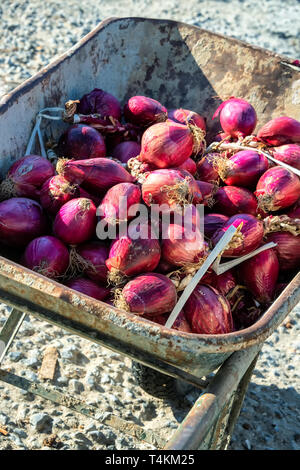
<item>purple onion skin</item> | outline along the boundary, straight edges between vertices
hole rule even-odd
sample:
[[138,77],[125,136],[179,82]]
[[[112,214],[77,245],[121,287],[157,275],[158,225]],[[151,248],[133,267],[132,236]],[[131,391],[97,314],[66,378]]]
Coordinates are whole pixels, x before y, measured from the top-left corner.
[[73,198],[79,196],[79,189],[72,190],[69,183],[63,177],[59,175],[55,175],[44,182],[44,183],[40,191],[40,202],[43,208],[49,213],[55,215],[62,206],[67,202]]
[[289,207],[296,203],[299,198],[300,190],[300,179],[295,173],[281,166],[275,166],[266,171],[260,178],[258,182],[254,193],[256,197],[268,197],[271,201],[268,206],[268,211],[275,211]]
[[106,147],[104,139],[100,133],[95,129],[89,126],[81,124],[76,124],[72,126],[65,132],[61,136],[58,143],[60,155],[66,158],[70,158],[78,160],[96,158],[102,158],[106,156]]
[[107,282],[107,274],[108,270],[105,262],[109,255],[109,250],[107,246],[102,242],[95,241],[91,241],[78,246],[75,251],[88,262],[93,265],[94,269],[89,268],[84,271],[85,275],[95,282]]
[[204,233],[206,237],[211,238],[215,232],[223,226],[229,219],[229,217],[223,214],[213,213],[209,213],[211,214],[206,214],[204,217]]
[[188,123],[198,127],[202,129],[204,131],[206,131],[206,123],[204,118],[196,112],[180,108],[178,109],[172,109],[168,111],[168,118],[178,123],[184,124]]
[[81,277],[74,279],[70,280],[65,284],[72,289],[94,298],[100,301],[104,300],[110,294],[110,290],[106,287],[94,282],[92,280]]
[[96,217],[96,207],[92,201],[92,200],[85,198],[76,198],[69,201],[61,207],[55,218],[53,227],[54,235],[56,236],[66,244],[75,245],[85,242],[92,238],[95,233],[97,220]]
[[90,92],[84,95],[80,100],[80,102],[77,107],[77,112],[81,114],[89,115],[90,114],[99,114],[103,117],[107,117],[111,116],[119,121],[121,117],[121,106],[119,102],[116,97],[109,93],[101,89],[96,88]]
[[266,243],[273,242],[278,245],[274,248],[276,251],[281,271],[291,271],[295,270],[300,269],[300,235],[296,236],[288,232],[283,231],[281,232],[273,232],[268,234],[266,238]]
[[213,163],[214,157],[219,157],[219,154],[215,154],[211,153],[212,154],[208,154],[200,160],[198,161],[197,166],[197,171],[198,179],[209,183],[216,183],[220,180],[218,172],[214,166]]
[[116,158],[117,159],[123,163],[127,163],[130,158],[133,158],[138,156],[141,150],[141,146],[140,143],[133,141],[124,141],[115,146],[112,152],[112,157]]
[[39,189],[47,179],[51,177],[55,174],[55,170],[53,166],[46,158],[36,155],[27,155],[16,161],[9,169],[7,176],[14,184],[15,194],[18,197],[24,197],[38,199],[39,195]]
[[221,295],[218,291],[211,286],[202,284],[199,284],[190,296],[183,309],[187,319],[194,333],[203,334],[223,334],[233,332],[233,321],[229,303],[225,297]]
[[62,174],[69,182],[80,185],[85,190],[95,195],[100,195],[116,184],[124,182],[133,183],[135,180],[128,171],[126,171],[122,165],[112,160],[105,158],[94,158],[96,159],[79,160],[75,161],[69,160],[63,165]]
[[[262,309],[256,306],[253,297],[251,293],[247,291],[243,291],[243,296],[238,302],[235,307],[234,311],[232,313],[234,325],[235,330],[239,330],[247,328],[254,324],[261,317],[262,313]],[[232,304],[234,304],[238,300],[234,298]]]
[[246,187],[250,188],[256,185],[257,182],[260,177],[269,167],[268,159],[263,155],[255,151],[247,150],[238,152],[234,155],[228,159],[230,166],[227,176],[224,180],[225,184],[233,186],[239,186]]
[[164,122],[167,118],[167,109],[163,106],[158,101],[148,97],[142,96],[132,96],[124,106],[124,116],[127,121],[133,124],[141,126],[147,126],[159,122]]
[[69,252],[66,246],[58,239],[52,236],[42,236],[31,241],[27,246],[24,253],[22,261],[25,267],[38,272],[50,278],[54,278],[64,274],[68,267],[69,263]]
[[251,134],[254,130],[256,126],[257,121],[257,117],[256,112],[252,105],[245,100],[232,97],[222,103],[217,109],[212,118],[213,120],[219,113],[220,117],[220,123],[222,128],[225,133],[234,137],[244,137]]
[[41,205],[36,201],[26,198],[12,198],[0,203],[0,242],[11,247],[24,247],[32,240],[46,233],[48,228],[48,223]]
[[176,289],[172,281],[167,277],[158,273],[148,273],[139,276],[127,283],[122,292],[123,297],[129,308],[130,312],[140,315],[145,315],[154,316],[163,314],[172,311],[177,301],[177,296]]
[[204,284],[207,284],[213,287],[218,290],[219,293],[225,296],[229,293],[229,291],[235,287],[237,283],[235,277],[232,272],[233,271],[229,270],[219,275],[218,275],[213,271],[207,271],[203,277],[201,282]]
[[144,239],[140,238],[133,240],[128,236],[124,236],[113,242],[111,245],[108,259],[106,261],[106,265],[110,271],[116,270],[121,272],[124,276],[133,276],[147,272],[151,272],[156,269],[160,260],[161,252],[160,246],[158,240]]
[[215,203],[213,209],[227,216],[232,216],[239,213],[246,213],[255,216],[257,212],[258,205],[257,200],[251,191],[247,189],[236,186],[225,186],[218,189],[214,196]]
[[273,119],[268,122],[261,128],[259,130],[257,134],[257,138],[262,141],[266,143],[270,146],[278,146],[291,143],[300,143],[300,122],[292,118],[285,116],[281,116]]
[[246,261],[239,266],[239,276],[243,284],[245,284],[248,289],[259,303],[268,304],[274,299],[274,295],[279,273],[279,263],[275,250],[269,249],[258,254]]
[[[108,190],[101,203],[98,208],[97,212],[109,225],[113,225],[117,224],[121,220],[129,220],[136,216],[134,215],[129,216],[130,207],[140,203],[141,199],[141,192],[140,188],[136,185],[132,183],[119,183]],[[122,198],[126,198],[126,208],[122,202]]]
[[283,162],[299,170],[300,170],[300,145],[298,144],[287,144],[282,146],[274,147],[272,150],[272,156],[278,160]]
[[263,222],[257,219],[253,216],[249,214],[238,214],[233,216],[224,224],[222,228],[218,229],[212,237],[212,242],[214,246],[215,246],[230,226],[231,225],[237,227],[242,223],[241,233],[243,237],[243,239],[237,247],[233,248],[229,248],[224,251],[222,255],[224,257],[238,257],[249,253],[256,249],[261,245],[263,238],[264,233]]

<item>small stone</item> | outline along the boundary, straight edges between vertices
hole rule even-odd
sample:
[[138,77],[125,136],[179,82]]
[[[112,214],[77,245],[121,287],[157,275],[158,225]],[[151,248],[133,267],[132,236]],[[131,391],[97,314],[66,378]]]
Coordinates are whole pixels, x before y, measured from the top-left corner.
[[48,414],[44,413],[36,413],[31,416],[30,421],[31,426],[33,427],[35,431],[40,432],[50,432],[52,427],[53,420],[52,419]]
[[16,362],[18,362],[23,356],[23,354],[21,352],[17,351],[11,351],[8,355],[8,357],[11,361]]
[[82,393],[80,392],[84,391],[84,385],[79,381],[75,379],[71,379],[69,382],[69,386],[73,392],[78,393]]

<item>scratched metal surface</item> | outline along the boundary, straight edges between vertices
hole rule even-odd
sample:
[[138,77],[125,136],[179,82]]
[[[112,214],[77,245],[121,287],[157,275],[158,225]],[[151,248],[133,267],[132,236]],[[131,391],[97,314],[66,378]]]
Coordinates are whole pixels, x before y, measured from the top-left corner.
[[[4,175],[11,163],[23,155],[32,129],[36,113],[42,108],[49,106],[63,106],[67,99],[76,99],[95,87],[100,87],[114,94],[122,101],[134,94],[145,94],[156,98],[168,107],[186,106],[207,116],[209,132],[216,133],[217,124],[212,125],[210,119],[220,100],[232,95],[241,96],[251,101],[258,113],[258,125],[263,124],[273,117],[284,114],[300,119],[300,70],[292,65],[289,59],[265,50],[185,24],[172,21],[137,18],[107,19],[65,54],[4,97],[0,106],[0,136],[1,140],[0,173]],[[300,299],[299,286],[299,275],[288,288],[256,324],[246,330],[225,335],[198,335],[175,332],[121,311],[82,295],[9,261],[2,257],[0,261],[0,298],[7,303],[25,311],[43,311],[44,316],[57,314],[106,334],[108,338],[121,339],[128,347],[132,346],[161,360],[177,366],[189,373],[199,377],[213,371],[234,351],[247,348],[266,339]],[[53,124],[51,129],[54,138],[61,134],[61,126]]]

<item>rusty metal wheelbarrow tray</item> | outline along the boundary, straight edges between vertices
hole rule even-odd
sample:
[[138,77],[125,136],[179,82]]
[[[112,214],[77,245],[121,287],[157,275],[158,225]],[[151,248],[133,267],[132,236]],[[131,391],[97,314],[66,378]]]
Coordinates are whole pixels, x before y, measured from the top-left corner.
[[[44,107],[62,106],[67,99],[76,99],[97,86],[114,94],[123,102],[132,95],[143,94],[159,99],[165,106],[191,108],[207,117],[208,132],[214,134],[218,129],[211,117],[221,98],[234,95],[248,99],[257,110],[259,125],[273,117],[285,114],[300,119],[299,92],[300,72],[290,59],[227,37],[174,21],[137,18],[113,18],[103,22],[66,53],[4,97],[0,105],[0,132],[1,142],[0,171],[3,176],[12,162],[23,156],[37,112]],[[168,329],[95,300],[31,271],[8,259],[5,248],[0,259],[0,300],[9,305],[87,337],[158,370],[194,383],[220,366],[232,353],[262,344],[300,299],[299,275],[294,278],[287,288],[256,324],[244,330],[224,335],[205,335],[189,334]],[[62,126],[54,122],[51,128],[51,137],[56,138],[62,133]]]

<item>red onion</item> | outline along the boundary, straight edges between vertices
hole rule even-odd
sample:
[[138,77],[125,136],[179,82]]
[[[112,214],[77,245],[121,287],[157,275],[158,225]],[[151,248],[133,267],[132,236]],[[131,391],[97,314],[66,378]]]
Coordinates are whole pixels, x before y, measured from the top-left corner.
[[269,150],[273,157],[280,161],[281,161],[291,166],[300,170],[300,145],[296,144],[285,144],[287,145],[282,145],[278,147],[275,147]]
[[63,159],[58,162],[57,167],[57,172],[63,176],[71,183],[80,185],[89,192],[99,195],[118,183],[127,182],[131,183],[136,180],[124,169],[122,165],[112,160],[105,158],[94,158],[96,159],[78,160],[76,161]]
[[58,143],[59,155],[77,160],[86,159],[102,158],[106,156],[106,147],[104,139],[100,133],[95,129],[89,126],[81,124],[76,124],[69,127],[61,136]]
[[177,295],[175,287],[171,280],[167,277],[161,274],[155,273],[150,273],[141,275],[130,281],[124,287],[120,296],[116,303],[116,306],[125,310],[140,315],[154,316],[163,314],[172,311],[177,301]]
[[201,181],[197,180],[196,183],[200,191],[201,195],[201,201],[203,205],[208,207],[212,207],[214,203],[214,197],[216,190],[216,185],[213,184],[205,181]]
[[124,106],[124,116],[127,121],[137,125],[144,126],[148,126],[157,123],[162,122],[166,120],[168,116],[167,109],[163,106],[157,101],[151,98],[143,96],[132,96]]
[[98,241],[91,241],[80,245],[76,247],[76,255],[81,257],[81,261],[83,261],[82,266],[85,266],[84,274],[92,280],[96,282],[106,282],[108,269],[105,263],[109,255],[109,250],[107,246],[102,242]]
[[183,205],[191,202],[194,198],[197,189],[198,194],[198,189],[195,181],[192,175],[188,172],[184,170],[172,169],[160,169],[151,172],[147,175],[145,180],[142,185],[142,197],[145,203],[149,206],[152,204],[166,204],[171,207],[175,207],[177,205]]
[[47,222],[41,205],[36,201],[26,198],[12,198],[0,203],[0,242],[6,245],[14,247],[22,247],[27,245],[33,239],[46,233],[47,229]]
[[261,128],[259,130],[257,134],[257,138],[271,146],[280,146],[285,144],[294,143],[300,142],[300,122],[290,117],[283,116],[281,117],[277,117],[273,119],[268,122]]
[[294,206],[287,214],[290,218],[295,219],[300,219],[300,206]]
[[166,274],[170,272],[175,270],[176,269],[174,265],[172,264],[171,264],[163,259],[160,259],[159,263],[157,266],[156,271],[163,274]]
[[152,164],[159,168],[167,168],[179,166],[193,154],[198,152],[203,144],[204,132],[199,128],[195,126],[190,127],[170,121],[156,124],[149,127],[144,133],[142,137],[141,148],[141,152],[139,158],[140,161]]
[[121,115],[121,106],[118,100],[111,94],[101,89],[96,88],[90,92],[86,94],[81,98],[76,110],[80,113],[88,115],[89,114],[98,114],[105,118],[110,116],[120,121]]
[[132,141],[124,141],[115,146],[112,152],[112,157],[116,158],[117,159],[121,162],[123,163],[127,163],[130,158],[133,158],[139,155],[141,150],[141,146],[138,142]]
[[247,189],[236,186],[226,186],[218,189],[214,196],[215,201],[214,210],[219,212],[228,216],[232,216],[239,213],[246,214],[250,214],[254,216],[257,214],[257,206],[258,208],[257,200],[251,191]]
[[72,279],[66,282],[66,286],[72,289],[94,298],[100,301],[104,300],[110,294],[110,290],[106,287],[94,282],[95,281],[81,277],[77,277],[79,278]]
[[300,235],[296,236],[286,231],[277,232],[273,232],[268,234],[266,238],[266,242],[273,242],[277,244],[275,248],[279,262],[280,270],[289,271],[300,268]]
[[275,166],[266,171],[260,178],[257,184],[255,194],[258,199],[260,208],[266,211],[276,211],[291,206],[298,200],[300,192],[300,181],[299,177],[289,170],[280,166]]
[[263,154],[250,150],[244,150],[246,151],[241,151],[232,156],[228,159],[221,158],[218,162],[218,171],[220,176],[226,185],[251,187],[256,184],[259,178],[269,167],[268,159]]
[[211,142],[220,142],[225,139],[226,139],[226,142],[231,142],[233,140],[231,136],[223,132],[219,132],[218,134],[214,136]]
[[239,227],[242,222],[243,225],[239,232],[235,234],[229,245],[222,255],[224,257],[237,257],[248,254],[259,247],[262,243],[264,231],[263,222],[257,219],[253,216],[249,214],[238,214],[229,218],[229,219],[223,226],[215,232],[211,239],[214,246],[217,244],[220,239],[231,225]]
[[279,272],[279,264],[276,253],[274,249],[268,249],[256,255],[243,263],[239,267],[239,276],[243,284],[245,284],[248,289],[257,301],[263,304],[269,304],[273,299]]
[[121,282],[126,276],[131,277],[146,272],[150,272],[155,270],[159,262],[161,254],[161,250],[158,240],[149,238],[146,239],[142,238],[133,239],[128,235],[126,236],[122,236],[118,239],[112,242],[109,253],[109,257],[106,261],[106,265],[110,271],[109,276],[109,280],[115,283]]
[[47,179],[54,175],[55,171],[53,166],[46,158],[35,155],[28,155],[16,161],[10,168],[6,177],[2,182],[0,186],[0,199],[6,199],[17,196],[20,197],[26,197],[36,199],[39,197],[39,189]]
[[129,215],[131,207],[140,203],[141,197],[141,191],[139,187],[132,183],[119,183],[108,190],[101,203],[98,208],[97,215],[100,215],[102,219],[106,221],[108,225],[115,225],[123,221],[129,220],[135,217],[135,213]]
[[191,265],[196,265],[202,262],[204,257],[207,255],[207,247],[204,241],[204,239],[198,227],[186,227],[176,224],[169,224],[166,235],[162,241],[161,247],[162,253],[162,259],[173,265],[189,267]]
[[217,109],[212,117],[213,121],[220,113],[220,123],[222,128],[225,133],[237,138],[244,137],[251,134],[254,130],[257,122],[257,116],[255,110],[252,105],[245,100],[236,98],[235,97],[231,97],[222,103]]
[[190,123],[193,125],[198,127],[204,131],[206,131],[206,125],[205,120],[202,116],[197,113],[196,112],[179,108],[181,109],[173,109],[168,111],[168,117],[175,122],[182,124],[185,124]]
[[177,167],[177,169],[185,170],[189,172],[190,174],[194,176],[196,174],[197,170],[197,166],[195,162],[195,161],[190,158],[189,158],[182,163],[182,164]]
[[215,232],[223,226],[229,219],[230,218],[223,214],[213,213],[209,213],[211,214],[205,214],[204,219],[204,233],[206,237],[211,238]]
[[52,236],[44,236],[33,239],[27,246],[21,262],[28,268],[50,278],[57,278],[65,273],[69,264],[69,252],[66,246],[58,239]]
[[219,174],[217,170],[215,162],[221,156],[217,153],[209,153],[197,162],[197,176],[199,180],[211,183],[218,183],[219,179],[220,179]]
[[230,300],[232,307],[232,314],[234,325],[236,330],[240,330],[248,327],[252,325],[260,318],[262,313],[262,309],[256,304],[251,293],[243,289],[242,292],[238,292],[236,296]]
[[218,290],[218,292],[225,296],[233,289],[235,288],[237,284],[233,273],[229,270],[219,275],[218,275],[213,271],[207,271],[203,277],[201,281],[201,283],[206,284],[208,284]]
[[102,197],[96,196],[88,192],[79,186],[78,188],[79,194],[78,192],[78,197],[81,197],[91,199],[97,207],[101,202],[102,200]]
[[192,329],[188,321],[184,312],[182,310],[179,315],[178,315],[171,328],[176,330],[185,332],[192,333]]
[[95,234],[96,224],[96,207],[92,200],[85,198],[76,198],[69,201],[61,207],[55,218],[53,229],[55,235],[67,244],[76,245],[84,242],[90,239]]
[[79,188],[75,186],[70,184],[65,178],[59,175],[55,175],[47,180],[43,185],[40,191],[40,202],[42,206],[45,210],[51,214],[56,214],[61,207],[67,202],[76,196],[79,196]]
[[187,319],[194,333],[203,334],[223,334],[233,332],[233,320],[229,303],[226,298],[219,293],[216,289],[211,286],[202,284],[198,284],[198,285],[188,299],[183,309]]

